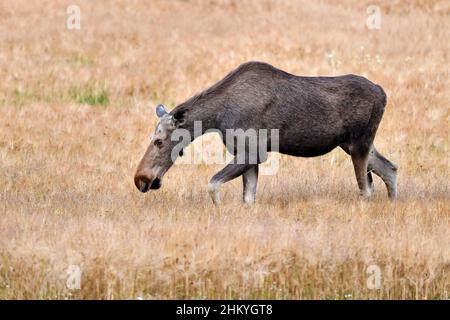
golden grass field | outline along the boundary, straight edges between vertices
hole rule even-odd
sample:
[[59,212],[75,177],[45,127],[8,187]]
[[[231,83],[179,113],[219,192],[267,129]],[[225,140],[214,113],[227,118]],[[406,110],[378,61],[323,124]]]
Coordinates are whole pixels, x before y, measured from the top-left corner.
[[[381,29],[369,30],[366,25],[368,1],[171,0],[139,1],[0,1],[0,299],[165,299],[169,298],[342,299],[450,299],[449,107],[450,103],[450,9],[449,1],[375,1],[381,8]],[[389,101],[375,141],[378,149],[399,166],[399,200],[389,203],[382,180],[375,178],[376,192],[370,201],[360,200],[350,158],[338,149],[323,157],[308,159],[282,156],[277,176],[260,176],[256,206],[243,206],[241,178],[224,185],[222,189],[223,206],[215,209],[206,191],[208,181],[221,165],[175,165],[165,176],[162,189],[142,195],[134,186],[133,175],[157,121],[153,110],[157,103],[164,103],[171,108],[211,85],[241,63],[257,59],[298,75],[337,75],[351,73],[362,75],[384,87]],[[77,3],[81,9],[81,30],[67,30],[68,5]],[[73,291],[66,286],[70,265],[81,267],[81,288]],[[381,285],[377,290],[367,287],[368,268],[374,264],[381,269]],[[204,140],[208,148],[217,148],[214,136]]]

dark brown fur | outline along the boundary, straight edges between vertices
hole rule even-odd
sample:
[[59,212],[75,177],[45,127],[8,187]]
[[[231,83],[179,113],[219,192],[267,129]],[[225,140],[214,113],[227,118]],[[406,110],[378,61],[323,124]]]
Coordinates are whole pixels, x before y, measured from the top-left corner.
[[[242,65],[205,91],[176,107],[170,114],[180,127],[190,131],[194,140],[194,121],[202,121],[203,131],[214,129],[221,131],[227,146],[225,129],[279,129],[279,152],[293,156],[310,157],[324,155],[340,145],[352,157],[359,187],[363,196],[369,196],[369,189],[371,185],[371,177],[366,178],[368,168],[382,177],[386,184],[391,198],[395,197],[395,176],[396,166],[380,155],[372,145],[386,105],[386,95],[381,87],[360,76],[348,75],[333,77],[305,77],[293,75],[265,63],[257,62],[249,62]],[[235,164],[231,163],[211,179],[211,189],[216,193],[217,186],[255,168],[255,164]],[[374,169],[373,162],[386,163],[386,167]],[[168,169],[172,163],[160,164]],[[271,150],[271,143],[269,138],[267,149]],[[266,159],[259,159],[260,163]]]

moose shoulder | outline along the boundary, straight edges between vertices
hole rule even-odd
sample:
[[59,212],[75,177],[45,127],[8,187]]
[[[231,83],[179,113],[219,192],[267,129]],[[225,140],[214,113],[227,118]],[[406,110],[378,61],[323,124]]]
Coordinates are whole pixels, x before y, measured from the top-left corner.
[[[201,121],[202,127],[201,135],[210,128],[222,132],[223,142],[229,150],[236,158],[211,178],[208,189],[215,204],[220,203],[219,190],[220,185],[242,175],[244,187],[244,201],[250,203],[255,201],[258,172],[258,165],[266,160],[265,154],[261,149],[302,157],[312,157],[326,154],[338,146],[351,156],[360,193],[364,197],[370,197],[373,191],[371,171],[380,177],[387,186],[388,196],[392,199],[396,197],[396,165],[384,157],[375,149],[373,142],[386,105],[386,95],[381,87],[360,76],[350,75],[331,77],[305,77],[293,75],[265,63],[257,62],[248,62],[239,67],[213,86],[176,107],[168,114],[160,104],[157,109],[157,114],[160,119],[150,144],[137,169],[135,176],[135,183],[138,189],[143,192],[160,187],[163,176],[172,165],[176,158],[171,153],[177,142],[170,138],[177,129],[184,129],[191,133],[191,141],[197,137],[194,131],[194,121]],[[230,129],[245,131],[252,130],[278,130],[278,142],[269,137],[262,142],[259,138],[256,143],[257,155],[253,162],[251,157],[252,143],[246,140],[243,148],[237,148],[234,139],[226,139],[226,131]],[[277,149],[273,148],[276,141]]]

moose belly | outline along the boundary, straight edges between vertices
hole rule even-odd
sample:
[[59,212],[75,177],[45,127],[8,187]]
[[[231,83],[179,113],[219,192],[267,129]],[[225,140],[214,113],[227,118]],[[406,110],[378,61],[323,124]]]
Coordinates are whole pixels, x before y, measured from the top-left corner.
[[322,138],[319,142],[317,139],[296,139],[291,139],[287,142],[280,141],[279,148],[279,152],[283,154],[300,157],[314,157],[323,155],[333,150],[342,143],[341,139],[338,137],[331,137],[327,139]]

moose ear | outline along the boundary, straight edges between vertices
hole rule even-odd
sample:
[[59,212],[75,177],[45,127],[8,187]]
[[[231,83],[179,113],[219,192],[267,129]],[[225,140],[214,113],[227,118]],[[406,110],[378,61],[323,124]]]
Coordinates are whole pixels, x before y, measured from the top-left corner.
[[156,113],[158,117],[159,118],[160,118],[167,114],[167,111],[166,111],[164,106],[161,104],[159,104],[156,108]]
[[178,127],[182,125],[186,122],[186,111],[182,110],[178,111],[173,114],[173,118],[175,126]]

